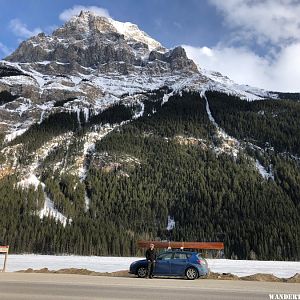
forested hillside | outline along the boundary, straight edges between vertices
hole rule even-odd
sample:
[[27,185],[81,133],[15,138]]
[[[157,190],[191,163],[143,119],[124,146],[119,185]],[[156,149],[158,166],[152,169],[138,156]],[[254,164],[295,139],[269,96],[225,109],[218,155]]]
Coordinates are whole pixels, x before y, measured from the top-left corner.
[[207,96],[211,110],[218,124],[230,134],[240,139],[249,141],[264,148],[267,147],[273,147],[276,151],[287,152],[300,156],[300,101],[292,100],[268,100],[260,101],[258,100],[249,102],[241,100],[237,97],[231,96],[217,92],[207,92]]
[[[184,92],[172,96],[166,104],[162,102],[162,91],[157,91],[143,101],[144,115],[130,121],[137,108],[120,103],[93,117],[85,124],[83,116],[79,127],[76,115],[52,115],[40,125],[35,125],[11,144],[25,144],[22,163],[49,139],[72,130],[74,138],[68,149],[67,160],[64,145],[56,148],[44,159],[40,169],[40,179],[45,185],[45,193],[54,203],[55,207],[69,219],[65,227],[51,218],[40,218],[36,212],[40,210],[45,199],[42,187],[26,189],[17,184],[21,179],[17,175],[4,177],[0,182],[0,237],[11,246],[12,252],[59,253],[72,253],[86,255],[135,255],[139,253],[135,242],[140,239],[167,239],[191,241],[215,241],[224,235],[225,255],[229,258],[287,259],[300,260],[300,199],[300,172],[299,161],[295,156],[299,155],[300,104],[296,101],[282,100],[271,100],[248,102],[235,97],[213,92],[206,93],[213,116],[221,128],[234,137],[243,141],[237,156],[215,150],[221,145],[215,127],[208,118],[205,99],[200,97],[199,93]],[[72,164],[85,141],[84,136],[95,126],[107,124],[121,124],[97,142],[87,162],[88,171],[83,181],[71,172],[62,172],[52,167],[64,159],[67,164]],[[270,167],[274,179],[262,177],[254,164],[257,159],[266,169]],[[170,232],[166,230],[168,215],[175,219],[175,228]],[[85,207],[85,198],[89,198],[89,206]]]

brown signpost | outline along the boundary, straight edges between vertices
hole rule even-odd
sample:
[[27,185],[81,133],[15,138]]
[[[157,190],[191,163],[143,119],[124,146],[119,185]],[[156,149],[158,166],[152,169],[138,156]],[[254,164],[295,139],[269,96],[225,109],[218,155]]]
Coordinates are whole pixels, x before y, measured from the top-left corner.
[[9,246],[0,246],[0,254],[3,253],[1,254],[5,254],[4,263],[3,267],[2,272],[5,272],[6,271],[7,257],[8,259]]

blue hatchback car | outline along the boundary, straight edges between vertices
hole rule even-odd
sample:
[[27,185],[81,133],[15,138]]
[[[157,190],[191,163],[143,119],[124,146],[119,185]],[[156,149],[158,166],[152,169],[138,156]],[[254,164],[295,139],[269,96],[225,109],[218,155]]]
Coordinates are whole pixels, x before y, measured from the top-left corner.
[[[177,250],[175,251],[170,251],[164,252],[158,255],[155,266],[154,273],[155,276],[168,276],[185,277],[190,280],[192,280],[204,276],[208,275],[209,271],[207,261],[200,256],[197,252]],[[146,259],[133,262],[130,266],[129,273],[137,275],[138,277],[145,278],[147,275],[147,268],[148,264]]]

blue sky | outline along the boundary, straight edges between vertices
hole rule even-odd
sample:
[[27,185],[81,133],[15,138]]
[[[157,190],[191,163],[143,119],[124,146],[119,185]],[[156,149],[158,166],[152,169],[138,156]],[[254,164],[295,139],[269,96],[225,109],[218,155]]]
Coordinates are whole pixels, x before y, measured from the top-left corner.
[[0,41],[8,47],[13,49],[17,47],[18,42],[9,25],[12,19],[19,19],[30,30],[37,28],[48,31],[53,26],[60,26],[63,22],[58,18],[61,12],[76,5],[91,6],[97,6],[107,9],[111,17],[120,21],[129,21],[138,25],[142,29],[167,47],[173,47],[180,44],[190,44],[196,46],[206,45],[211,46],[215,45],[222,37],[226,33],[226,29],[222,25],[222,19],[218,16],[214,6],[204,0],[188,0],[186,1],[178,0],[94,0],[88,1],[58,0],[0,0],[0,16],[1,24]]
[[0,0],[0,58],[3,58],[17,47],[19,43],[40,31],[44,31],[49,34],[55,28],[63,24],[61,14],[79,5],[96,9],[102,9],[113,18],[120,21],[129,21],[136,24],[144,31],[167,47],[172,47],[183,44],[188,54],[192,58],[202,67],[219,71],[238,82],[274,90],[293,91],[300,91],[300,37],[300,22],[297,18],[300,14],[300,0],[155,0],[20,0]]

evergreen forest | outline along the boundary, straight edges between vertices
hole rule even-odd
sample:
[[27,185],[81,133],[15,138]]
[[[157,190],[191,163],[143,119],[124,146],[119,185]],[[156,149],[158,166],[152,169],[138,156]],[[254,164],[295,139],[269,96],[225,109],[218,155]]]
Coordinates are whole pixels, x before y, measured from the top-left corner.
[[[222,144],[214,126],[209,119],[206,109],[206,99],[199,94],[187,91],[175,94],[166,103],[162,103],[163,89],[144,96],[144,114],[138,118],[132,118],[138,107],[121,102],[90,118],[87,123],[80,114],[80,124],[75,113],[53,113],[40,124],[35,124],[26,132],[11,142],[10,146],[23,145],[19,160],[19,167],[30,164],[33,153],[52,138],[71,131],[74,138],[67,151],[63,145],[52,150],[41,163],[39,177],[44,186],[25,188],[19,185],[22,176],[18,173],[0,178],[0,239],[11,247],[13,253],[28,253],[129,256],[143,254],[142,250],[137,248],[137,240],[214,241],[225,241],[225,257],[237,259],[286,260],[300,260],[300,102],[294,99],[246,101],[234,96],[211,91],[205,93],[212,113],[218,125],[230,135],[240,141],[241,147],[237,156],[215,150]],[[83,147],[87,133],[106,124],[120,124],[96,143],[94,152],[89,154],[87,176],[82,180],[71,172],[63,172],[52,167],[64,160],[66,165],[71,165]],[[50,217],[40,219],[39,212],[43,207],[46,195],[52,200],[56,209],[69,219],[65,226]],[[273,174],[272,178],[264,179],[255,166],[256,160]],[[174,219],[176,228],[167,231],[168,215]],[[57,107],[65,103],[57,101]],[[84,204],[89,199],[88,209]]]

